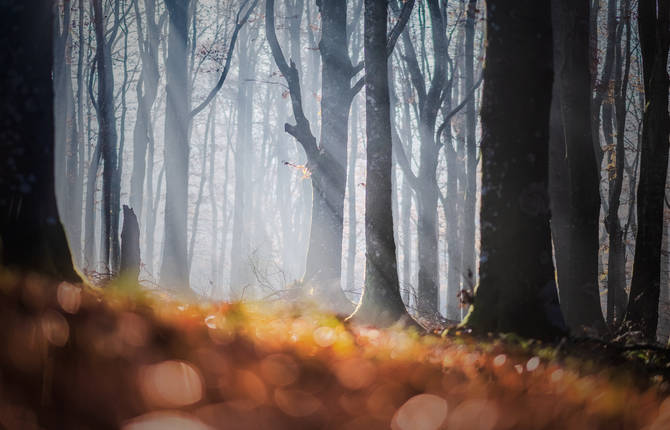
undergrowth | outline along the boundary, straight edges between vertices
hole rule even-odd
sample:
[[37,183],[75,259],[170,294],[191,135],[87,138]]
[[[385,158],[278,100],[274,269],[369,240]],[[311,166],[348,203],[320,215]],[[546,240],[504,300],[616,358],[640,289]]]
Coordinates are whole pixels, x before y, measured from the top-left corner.
[[553,345],[507,335],[476,338],[456,329],[445,335],[423,335],[411,330],[354,327],[312,309],[276,304],[185,303],[158,292],[120,286],[101,288],[50,282],[36,277],[20,277],[5,273],[0,276],[0,426],[12,429],[62,428],[185,429],[383,429],[421,430],[426,429],[670,429],[670,400],[666,400],[666,357],[659,351],[620,348],[592,341],[564,340]]

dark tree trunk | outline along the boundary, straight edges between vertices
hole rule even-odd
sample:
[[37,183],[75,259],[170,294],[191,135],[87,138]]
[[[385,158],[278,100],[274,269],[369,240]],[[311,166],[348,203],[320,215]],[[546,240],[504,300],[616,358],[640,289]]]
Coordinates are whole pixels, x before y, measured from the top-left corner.
[[392,164],[392,149],[389,90],[386,50],[387,7],[385,3],[374,0],[365,0],[365,40],[364,45],[365,61],[367,163],[365,228],[366,232],[366,267],[364,291],[357,309],[350,318],[357,322],[379,325],[390,325],[400,320],[409,318],[400,295],[393,226],[391,176]]
[[555,215],[557,227],[554,231],[555,236],[559,236],[555,242],[558,254],[557,263],[561,307],[569,328],[575,333],[582,333],[588,329],[603,334],[606,328],[601,309],[598,281],[598,254],[600,195],[599,173],[594,167],[597,158],[592,145],[593,139],[589,111],[591,79],[589,69],[589,4],[580,0],[552,0],[552,12],[554,43],[555,91],[554,97],[558,100],[560,124],[563,140],[555,140],[554,145],[564,145],[565,157],[563,162],[567,183],[567,208],[558,209]]
[[188,138],[190,111],[187,65],[187,46],[190,0],[165,0],[169,16],[168,55],[166,67],[167,85],[165,128],[166,199],[164,244],[160,274],[160,285],[170,288],[183,292],[190,292],[187,256],[187,228],[189,147]]
[[670,133],[670,123],[668,117],[668,97],[669,83],[667,71],[668,51],[670,40],[670,1],[659,0],[657,7],[656,2],[642,1],[638,3],[638,24],[643,67],[645,98],[645,106],[643,117],[640,176],[637,194],[637,204],[638,226],[630,298],[625,319],[632,329],[641,330],[650,341],[655,341],[658,318],[660,279],[661,247],[663,228],[663,206],[668,159],[668,141]]
[[479,332],[514,332],[523,336],[547,338],[565,334],[565,325],[558,301],[553,265],[549,221],[550,214],[547,188],[548,176],[548,138],[553,68],[552,63],[552,38],[549,0],[521,0],[513,3],[500,0],[488,0],[487,5],[487,63],[484,72],[484,86],[482,104],[482,168],[480,281],[472,308],[464,324]]
[[121,234],[121,238],[120,279],[124,282],[135,284],[138,282],[140,267],[140,233],[138,221],[133,209],[123,204],[123,225]]
[[54,184],[54,130],[52,70],[53,62],[52,26],[53,18],[52,3],[35,0],[4,1],[0,8],[0,101],[0,151],[3,155],[0,159],[0,266],[37,273],[72,282],[78,282],[82,279],[75,270],[56,204]]
[[[462,270],[468,276],[468,285],[473,287],[476,283],[475,275],[476,271],[475,256],[475,210],[477,197],[476,193],[477,167],[476,126],[475,101],[475,96],[467,105],[465,113],[466,163],[467,179],[463,217],[463,251]],[[465,92],[469,91],[474,85],[474,52],[475,24],[477,9],[477,0],[469,0],[466,11],[464,60],[465,70]]]
[[[116,123],[114,97],[114,82],[111,46],[115,38],[119,24],[117,20],[108,39],[101,0],[92,0],[96,41],[97,89],[97,111],[100,148],[103,162],[102,233],[102,261],[105,272],[111,276],[118,272],[118,237],[119,201],[116,197],[115,186],[118,164]],[[115,21],[119,18],[118,3],[115,7]]]

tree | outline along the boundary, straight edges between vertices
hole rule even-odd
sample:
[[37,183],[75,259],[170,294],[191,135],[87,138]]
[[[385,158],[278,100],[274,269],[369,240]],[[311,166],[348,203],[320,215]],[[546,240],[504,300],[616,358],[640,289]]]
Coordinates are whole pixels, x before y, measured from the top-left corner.
[[638,27],[642,57],[645,104],[641,147],[640,176],[637,194],[637,205],[638,223],[630,298],[625,320],[629,327],[640,331],[651,341],[655,340],[657,327],[660,283],[661,246],[663,230],[663,207],[668,159],[668,148],[670,132],[670,121],[668,117],[668,98],[669,82],[667,70],[668,52],[670,44],[670,0],[659,0],[658,2],[640,1],[638,5]]
[[[140,75],[136,85],[137,101],[137,116],[133,133],[133,158],[131,178],[130,205],[138,217],[142,218],[145,177],[152,176],[152,163],[147,160],[147,148],[153,152],[154,144],[154,133],[152,123],[151,112],[158,93],[159,76],[158,53],[158,47],[160,40],[160,28],[161,24],[156,21],[156,0],[145,0],[144,18],[140,12],[138,0],[133,2],[135,11],[138,39],[138,48],[142,67]],[[149,175],[145,175],[149,166]]]
[[[407,157],[399,153],[399,164],[403,169],[403,174],[416,193],[417,203],[417,233],[418,237],[417,248],[419,269],[417,306],[419,314],[424,318],[434,320],[439,314],[439,275],[437,226],[438,222],[437,208],[438,204],[437,170],[439,147],[436,141],[436,120],[443,103],[442,94],[450,83],[447,79],[447,65],[449,58],[444,7],[436,0],[427,0],[427,4],[431,21],[431,32],[435,53],[433,69],[429,71],[421,69],[415,48],[407,32],[402,34],[405,59],[412,83],[418,97],[419,115],[420,160],[418,173],[414,174],[409,164],[404,161]],[[397,144],[398,150],[403,147]]]
[[97,98],[94,104],[96,110],[98,123],[98,138],[103,165],[102,221],[103,225],[102,242],[102,262],[105,272],[111,275],[117,274],[119,268],[120,248],[119,238],[120,184],[117,172],[119,165],[117,146],[118,139],[116,125],[116,118],[114,94],[114,79],[111,49],[117,34],[120,24],[119,1],[114,6],[114,20],[111,30],[107,30],[106,21],[101,0],[91,0],[96,43],[96,50],[95,59],[97,71]]
[[[474,274],[476,270],[475,235],[475,213],[477,197],[477,189],[476,182],[477,176],[478,152],[476,144],[476,127],[475,98],[474,97],[467,103],[465,115],[466,167],[467,174],[463,218],[463,244],[462,269],[467,276],[468,288],[471,289],[476,282]],[[477,5],[477,0],[468,0],[465,27],[464,68],[465,76],[464,80],[465,92],[469,91],[474,85],[474,46]]]
[[548,130],[553,72],[550,0],[522,0],[515,2],[488,0],[487,5],[487,61],[485,69],[481,116],[482,120],[482,188],[480,217],[481,233],[481,252],[478,284],[473,305],[463,324],[479,332],[514,332],[524,336],[542,338],[553,337],[565,333],[565,325],[558,301],[553,265],[549,222],[548,175]]
[[559,124],[552,125],[552,129],[560,129],[560,136],[553,139],[553,144],[563,147],[551,152],[558,156],[556,160],[552,160],[553,167],[563,169],[565,177],[561,178],[566,187],[566,198],[559,204],[567,207],[557,207],[552,191],[552,227],[556,256],[561,307],[567,323],[571,330],[578,334],[589,328],[604,334],[606,328],[601,309],[598,281],[599,222],[600,196],[599,172],[594,168],[597,159],[592,145],[593,139],[590,119],[591,78],[589,68],[589,3],[577,0],[552,0],[552,19],[553,23],[555,80],[553,96],[557,102]]
[[[617,32],[617,47],[615,57],[614,102],[616,118],[616,143],[609,152],[609,166],[614,166],[608,170],[609,192],[609,203],[608,211],[605,221],[605,226],[609,235],[609,245],[607,279],[607,323],[612,327],[618,326],[622,321],[625,313],[627,300],[626,291],[626,254],[624,238],[625,232],[619,217],[619,213],[626,160],[625,147],[628,86],[631,62],[631,35],[630,0],[623,0],[622,15],[625,24],[619,26]],[[626,33],[626,45],[622,52],[621,41],[624,29]],[[631,183],[630,188],[636,188]]]
[[385,48],[387,37],[387,7],[385,3],[374,0],[365,0],[364,27],[365,84],[366,94],[366,108],[367,170],[365,206],[366,257],[365,284],[360,303],[349,319],[358,322],[377,325],[389,325],[404,319],[410,320],[401,298],[398,277],[392,213],[392,186],[391,182],[392,162],[392,140],[387,56]]
[[236,17],[236,25],[230,41],[223,69],[217,83],[210,91],[205,99],[194,108],[190,109],[190,92],[187,48],[191,5],[191,0],[165,0],[169,18],[168,53],[166,68],[166,86],[167,90],[165,130],[166,197],[164,246],[160,274],[160,284],[187,293],[191,292],[189,281],[189,267],[187,255],[188,172],[189,168],[189,138],[192,119],[206,107],[214,98],[223,85],[230,69],[231,59],[240,29],[245,24],[257,1],[246,0],[241,5]]
[[[305,153],[312,186],[312,205],[309,244],[303,281],[308,282],[314,287],[316,298],[335,312],[350,313],[352,306],[340,288],[345,186],[346,188],[347,130],[349,111],[353,98],[363,86],[363,77],[351,86],[351,80],[363,67],[362,63],[352,66],[348,53],[346,31],[346,1],[318,1],[323,23],[322,36],[319,45],[322,61],[321,136],[318,144],[304,110],[299,72],[293,60],[287,61],[278,42],[274,26],[274,0],[266,0],[266,35],[276,64],[288,84],[293,114],[296,124],[285,124],[285,130],[299,142]],[[385,45],[386,56],[390,55],[400,33],[406,24],[414,2],[408,0]]]
[[165,0],[169,16],[168,52],[166,68],[167,81],[166,86],[167,91],[165,125],[166,200],[164,245],[160,275],[160,285],[171,287],[184,291],[190,291],[187,258],[187,219],[188,197],[187,193],[189,149],[188,139],[190,98],[188,82],[187,61],[188,27],[190,6],[191,0]]
[[0,265],[7,268],[40,273],[52,277],[73,282],[81,282],[81,277],[75,270],[64,230],[59,218],[54,189],[54,119],[52,72],[53,68],[53,12],[51,3],[37,0],[13,0],[0,3],[0,62],[4,65],[0,70],[0,126],[0,175]]

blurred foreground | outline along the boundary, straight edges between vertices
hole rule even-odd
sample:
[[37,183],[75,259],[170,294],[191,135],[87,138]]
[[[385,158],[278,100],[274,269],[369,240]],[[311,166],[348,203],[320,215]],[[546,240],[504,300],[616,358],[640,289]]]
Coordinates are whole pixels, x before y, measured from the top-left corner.
[[479,341],[458,333],[447,336],[423,336],[407,331],[348,327],[333,317],[277,305],[184,304],[152,292],[114,288],[103,290],[4,274],[0,276],[0,427],[11,429],[63,428],[72,429],[208,429],[378,429],[427,430],[440,428],[469,430],[518,429],[670,429],[670,400],[663,401],[668,389],[663,377],[651,371],[653,361],[647,352],[633,350],[612,355],[607,349],[565,344],[550,346],[508,337]]

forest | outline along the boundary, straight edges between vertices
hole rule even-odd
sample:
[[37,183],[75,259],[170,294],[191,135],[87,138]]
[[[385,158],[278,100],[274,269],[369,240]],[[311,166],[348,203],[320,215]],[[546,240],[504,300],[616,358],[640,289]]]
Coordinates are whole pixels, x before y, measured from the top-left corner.
[[670,144],[670,0],[0,0],[0,393],[0,429],[392,429],[397,430],[670,429],[670,201],[667,182]]

